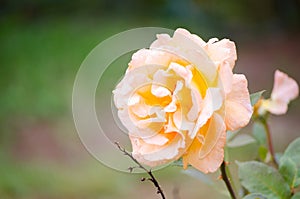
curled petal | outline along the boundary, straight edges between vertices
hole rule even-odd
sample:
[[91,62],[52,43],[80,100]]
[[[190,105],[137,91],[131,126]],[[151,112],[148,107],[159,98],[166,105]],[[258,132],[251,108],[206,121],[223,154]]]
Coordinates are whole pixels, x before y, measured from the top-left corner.
[[208,120],[213,114],[213,113],[221,108],[223,102],[223,98],[218,88],[209,88],[205,97],[202,104],[202,109],[198,118],[194,129],[190,135],[191,138],[194,138],[199,130]]
[[273,114],[278,115],[285,114],[287,112],[288,108],[288,104],[282,101],[274,101],[270,99],[264,100],[266,99],[262,99],[261,102],[259,109],[258,107],[258,112],[260,115],[264,115],[266,112],[267,111]]
[[211,59],[218,65],[225,63],[228,63],[232,70],[234,67],[236,59],[237,61],[237,56],[235,43],[231,41],[228,39],[223,39],[219,41],[215,38],[209,40],[206,46],[206,48]]
[[168,65],[170,61],[172,56],[169,53],[161,51],[156,50],[142,49],[134,53],[128,67],[127,71],[129,71],[135,68],[147,65],[157,65],[164,66]]
[[[226,130],[225,125],[221,116],[217,114],[214,114],[206,125],[202,127],[199,133],[199,138],[195,139],[189,148],[187,152],[183,157],[184,168],[186,168],[188,164],[190,164],[197,169],[203,172],[203,173],[214,172],[219,168],[224,158],[224,148],[226,141]],[[204,140],[202,134],[206,134]]]
[[274,81],[274,85],[271,96],[271,99],[275,101],[282,101],[286,103],[288,103],[292,100],[296,98],[299,94],[299,88],[295,80],[291,78],[286,74],[276,69]]
[[284,114],[287,112],[289,102],[294,99],[299,95],[299,88],[297,82],[286,74],[278,70],[276,70],[274,80],[274,85],[271,96],[271,98],[272,99],[263,101],[262,106],[265,109],[272,113],[277,115]]
[[203,48],[204,43],[203,43],[202,39],[197,36],[193,35],[186,30],[182,29],[177,29],[174,33],[173,38],[166,36],[165,34],[161,35],[157,35],[157,40],[152,43],[150,47],[150,51],[152,49],[165,51],[178,57],[178,59],[184,60],[188,60],[192,64],[196,66],[198,70],[202,72],[206,78],[207,82],[212,83],[217,75],[216,66],[209,57],[207,53]]
[[132,152],[133,157],[137,159],[140,162],[152,167],[158,166],[162,164],[168,163],[177,159],[184,153],[185,141],[183,137],[179,134],[176,134],[173,139],[164,145],[156,145],[147,143],[143,140],[139,138],[134,136],[130,136],[133,151]]
[[232,91],[226,96],[225,109],[226,113],[225,118],[225,122],[228,130],[236,130],[247,125],[252,115],[253,111],[250,101],[249,90],[248,92],[247,84],[247,80],[245,76],[240,74],[234,74],[233,77]]
[[231,89],[232,89],[233,81],[233,74],[232,70],[229,65],[230,64],[224,64],[223,66],[219,68],[219,72],[220,78],[219,87],[223,88],[225,93],[226,94],[230,93]]

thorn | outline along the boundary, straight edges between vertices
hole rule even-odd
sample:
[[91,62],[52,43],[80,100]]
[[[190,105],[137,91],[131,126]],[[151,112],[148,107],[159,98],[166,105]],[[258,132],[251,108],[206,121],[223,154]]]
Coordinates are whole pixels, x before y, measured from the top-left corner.
[[151,178],[148,178],[146,179],[150,181],[153,182],[153,179]]
[[135,167],[129,167],[128,169],[130,173],[132,173],[134,168]]
[[232,164],[230,162],[226,161],[224,162],[226,166]]

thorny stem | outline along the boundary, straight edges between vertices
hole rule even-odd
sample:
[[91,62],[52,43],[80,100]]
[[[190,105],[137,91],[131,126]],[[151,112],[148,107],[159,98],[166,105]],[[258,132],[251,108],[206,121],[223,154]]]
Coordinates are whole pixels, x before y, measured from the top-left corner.
[[268,143],[268,148],[271,156],[271,160],[274,164],[277,168],[278,167],[278,163],[276,162],[275,155],[273,147],[272,139],[269,125],[268,125],[267,121],[262,121],[262,123],[265,129],[267,141]]
[[[120,151],[124,153],[124,155],[128,156],[131,159],[139,166],[135,167],[130,167],[129,169],[131,173],[134,168],[139,168],[143,170],[151,177],[146,180],[150,180],[157,189],[157,194],[161,194],[160,195],[162,199],[166,199],[166,198],[161,187],[153,174],[150,168],[150,170],[149,170],[142,165],[133,157],[131,153],[127,152],[124,148],[122,148],[118,142],[115,142],[115,143]],[[146,179],[144,178],[140,181],[144,181]]]
[[236,197],[233,189],[229,178],[228,177],[226,173],[226,163],[223,161],[220,168],[221,172],[221,174],[222,178],[225,183],[228,190],[230,194],[232,199],[236,199]]

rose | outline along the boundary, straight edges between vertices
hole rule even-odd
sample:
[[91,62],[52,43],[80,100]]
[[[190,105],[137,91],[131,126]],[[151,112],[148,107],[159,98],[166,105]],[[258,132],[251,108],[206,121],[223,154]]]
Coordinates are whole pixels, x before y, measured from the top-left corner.
[[287,111],[289,102],[294,99],[299,95],[299,88],[297,82],[286,74],[278,70],[276,70],[274,76],[274,84],[270,99],[263,99],[259,100],[257,104],[255,106],[255,113],[258,115],[263,115],[267,112],[277,115],[285,114]]
[[172,38],[168,35],[164,34],[157,35],[157,39],[151,44],[150,49],[141,49],[134,54],[124,77],[113,92],[115,105],[118,109],[118,115],[123,125],[127,128],[132,145],[133,155],[138,161],[150,166],[156,166],[176,160],[182,157],[185,169],[189,164],[205,173],[213,172],[220,166],[224,157],[224,147],[226,140],[226,130],[235,130],[247,125],[252,114],[252,108],[250,104],[249,93],[247,87],[247,81],[244,75],[233,74],[232,70],[237,59],[235,44],[227,39],[219,41],[214,38],[205,43],[200,37],[189,33],[186,29],[177,29]]

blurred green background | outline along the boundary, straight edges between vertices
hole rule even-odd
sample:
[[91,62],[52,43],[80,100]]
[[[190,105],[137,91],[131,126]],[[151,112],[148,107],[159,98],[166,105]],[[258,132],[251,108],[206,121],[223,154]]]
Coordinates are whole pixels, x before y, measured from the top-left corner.
[[[139,183],[140,175],[130,175],[114,171],[102,165],[90,156],[79,140],[73,122],[71,111],[71,98],[73,82],[81,63],[90,51],[100,42],[116,33],[135,27],[152,26],[174,29],[178,27],[183,27],[207,40],[211,37],[228,38],[236,42],[238,53],[238,60],[235,71],[247,75],[251,92],[265,89],[271,92],[274,70],[278,67],[300,82],[300,0],[230,0],[226,1],[218,0],[127,0],[88,1],[78,0],[71,1],[65,0],[1,0],[0,5],[0,155],[0,198],[38,198],[126,198],[156,198],[154,188],[148,183]],[[225,198],[221,191],[212,193],[212,188],[181,172],[180,168],[170,167],[156,173],[171,199],[179,189],[180,198]],[[298,99],[291,103],[288,115],[281,117],[271,117],[276,152],[283,150],[291,140],[300,135],[299,113],[300,103]],[[114,73],[121,75],[126,67],[130,57],[126,57],[120,63],[123,69]],[[211,177],[223,190],[223,183],[218,180],[216,174]]]

